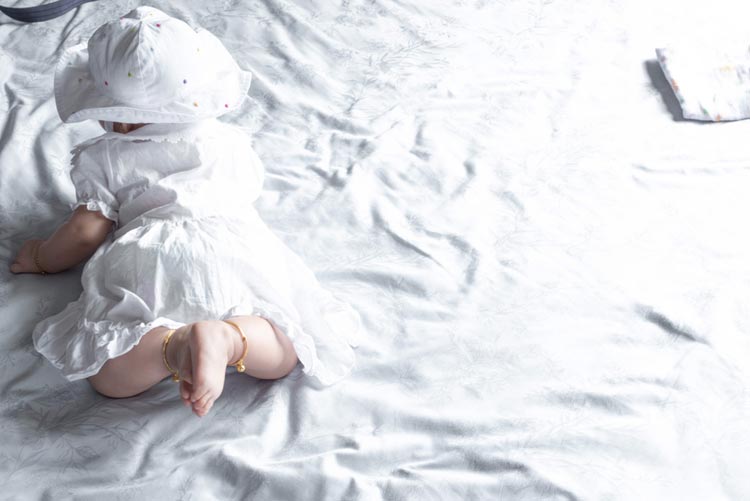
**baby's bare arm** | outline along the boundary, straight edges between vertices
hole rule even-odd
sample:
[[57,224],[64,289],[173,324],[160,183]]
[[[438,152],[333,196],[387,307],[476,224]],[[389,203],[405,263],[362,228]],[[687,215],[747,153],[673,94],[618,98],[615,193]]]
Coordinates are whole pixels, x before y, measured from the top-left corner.
[[[38,252],[38,262],[46,272],[53,273],[68,269],[91,257],[106,238],[113,225],[112,221],[103,216],[101,212],[88,210],[85,206],[79,206],[73,213],[69,220],[59,227],[51,237],[41,243]],[[13,273],[40,272],[33,260],[33,250],[39,240],[31,240],[24,243],[10,269]]]

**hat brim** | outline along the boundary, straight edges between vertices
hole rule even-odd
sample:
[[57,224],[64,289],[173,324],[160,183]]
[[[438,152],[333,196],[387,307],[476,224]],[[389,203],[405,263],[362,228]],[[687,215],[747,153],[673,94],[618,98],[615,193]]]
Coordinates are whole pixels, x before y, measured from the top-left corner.
[[[119,102],[101,92],[102,82],[96,82],[90,73],[88,61],[88,44],[84,42],[66,50],[56,66],[54,82],[54,92],[57,109],[62,121],[67,123],[78,122],[89,119],[127,123],[187,123],[217,117],[238,108],[247,94],[252,78],[251,72],[240,69],[228,53],[221,69],[221,77],[211,81],[212,87],[206,87],[197,91],[193,102],[189,103],[174,102],[155,109],[150,109]],[[198,30],[197,34],[209,46],[220,47],[220,51],[227,52],[218,39],[206,30]],[[193,103],[201,103],[199,107]]]

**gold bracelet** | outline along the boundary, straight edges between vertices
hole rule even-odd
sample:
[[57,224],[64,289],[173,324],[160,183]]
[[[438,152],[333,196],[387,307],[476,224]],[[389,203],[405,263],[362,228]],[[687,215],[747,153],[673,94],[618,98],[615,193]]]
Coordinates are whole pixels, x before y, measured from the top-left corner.
[[173,335],[176,329],[170,329],[165,337],[163,341],[162,353],[163,357],[163,361],[166,367],[172,375],[172,381],[179,382],[180,380],[178,371],[176,371],[172,368],[168,362],[166,353],[168,344],[172,335]]
[[228,320],[223,321],[233,326],[239,333],[242,338],[243,346],[243,353],[237,361],[229,364],[236,367],[237,371],[241,373],[245,371],[244,360],[248,352],[248,348],[247,339],[243,331],[240,326],[236,323]]
[[38,241],[34,247],[32,251],[32,258],[35,265],[39,271],[40,274],[45,275],[49,273],[41,266],[39,260],[39,250],[43,241]]

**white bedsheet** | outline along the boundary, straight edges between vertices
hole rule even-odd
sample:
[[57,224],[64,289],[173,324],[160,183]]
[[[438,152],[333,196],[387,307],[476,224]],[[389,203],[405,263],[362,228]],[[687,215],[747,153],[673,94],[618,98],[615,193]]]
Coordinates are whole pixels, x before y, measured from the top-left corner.
[[[52,276],[14,276],[0,265],[0,499],[102,499],[419,500],[426,499],[736,500],[750,498],[746,466],[750,460],[750,225],[750,122],[705,125],[681,120],[652,51],[674,40],[745,30],[743,2],[525,0],[485,1],[157,1],[149,4],[213,31],[255,78],[245,108],[226,119],[251,128],[269,174],[257,209],[277,234],[309,264],[324,285],[357,307],[370,334],[358,350],[358,368],[348,380],[323,391],[312,388],[298,372],[278,382],[261,382],[233,374],[211,414],[201,420],[181,406],[175,387],[168,379],[139,397],[114,401],[95,394],[85,381],[70,384],[32,348],[30,333],[37,320],[59,311],[80,293],[79,269]],[[64,47],[83,41],[98,25],[142,3],[98,1],[54,21],[26,26],[0,17],[0,256],[7,264],[25,238],[47,237],[64,218],[74,193],[68,176],[70,147],[98,132],[96,124],[61,125],[51,97],[52,66]]]

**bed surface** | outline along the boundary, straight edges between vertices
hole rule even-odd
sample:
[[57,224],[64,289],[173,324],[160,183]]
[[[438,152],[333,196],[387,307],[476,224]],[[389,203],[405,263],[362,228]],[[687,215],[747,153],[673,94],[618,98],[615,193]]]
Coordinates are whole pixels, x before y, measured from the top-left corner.
[[[32,348],[31,331],[37,321],[57,312],[80,294],[80,268],[52,276],[15,276],[0,265],[0,499],[129,499],[430,500],[434,499],[733,500],[750,498],[746,467],[750,458],[750,225],[750,122],[707,124],[682,120],[654,57],[654,48],[691,37],[715,42],[717,34],[740,33],[747,21],[741,2],[702,3],[588,0],[423,1],[200,1],[147,3],[214,32],[254,78],[247,103],[225,119],[249,129],[267,169],[265,190],[256,207],[269,226],[308,263],[326,287],[361,312],[367,331],[353,376],[328,390],[314,389],[298,371],[281,381],[263,382],[232,374],[211,414],[200,420],[183,407],[169,379],[136,398],[112,400],[97,396],[85,381],[69,383]],[[142,3],[99,1],[50,22],[23,25],[0,15],[0,255],[7,264],[25,239],[47,237],[66,217],[75,193],[68,177],[70,148],[100,131],[94,123],[62,125],[51,95],[53,65],[64,48],[84,40],[100,25]]]

